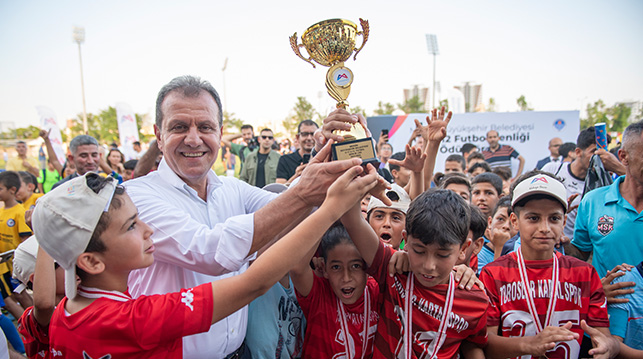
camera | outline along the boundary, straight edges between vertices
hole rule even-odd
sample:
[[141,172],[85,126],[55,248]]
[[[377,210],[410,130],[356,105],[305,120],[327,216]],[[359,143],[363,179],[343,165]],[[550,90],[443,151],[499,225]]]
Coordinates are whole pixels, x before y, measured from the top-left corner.
[[252,151],[259,147],[258,138],[257,136],[253,136],[247,143],[247,147],[248,147],[250,151]]

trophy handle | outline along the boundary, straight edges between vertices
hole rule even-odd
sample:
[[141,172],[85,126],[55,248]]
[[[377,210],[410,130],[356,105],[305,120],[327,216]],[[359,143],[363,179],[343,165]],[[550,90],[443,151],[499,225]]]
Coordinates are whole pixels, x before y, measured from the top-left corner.
[[289,38],[291,46],[296,55],[313,66],[313,68],[316,68],[315,63],[311,62],[311,58],[306,59],[300,52],[299,48],[305,46],[302,44],[298,44],[298,39],[297,34],[295,31],[294,35]]
[[362,31],[358,31],[356,35],[362,35],[363,37],[363,41],[359,49],[355,49],[356,51],[354,55],[354,59],[355,61],[357,55],[361,50],[364,46],[368,39],[369,35],[369,30],[370,32],[368,20],[364,20],[360,18],[360,24],[362,28]]

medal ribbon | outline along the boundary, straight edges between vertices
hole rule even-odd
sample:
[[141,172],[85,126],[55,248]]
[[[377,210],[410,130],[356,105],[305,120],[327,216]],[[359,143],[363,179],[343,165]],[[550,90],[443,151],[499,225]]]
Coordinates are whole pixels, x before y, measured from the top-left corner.
[[[437,333],[437,337],[433,340],[434,346],[432,352],[428,358],[431,359],[437,358],[437,354],[446,339],[446,333],[448,326],[448,320],[451,314],[454,299],[455,287],[455,281],[453,272],[451,272],[449,279],[448,288],[443,309],[443,313]],[[412,329],[412,297],[414,288],[413,273],[411,272],[407,278],[405,305],[406,322],[404,347],[405,353],[405,358],[409,359],[412,358],[412,342],[413,338]]]
[[540,322],[532,294],[529,290],[528,280],[528,276],[521,249],[520,247],[516,252],[517,259],[521,280],[525,294],[525,298],[528,308],[536,327],[536,334],[540,333],[544,328],[550,325],[557,299],[559,278],[559,262],[556,253],[553,253],[553,260],[552,273],[551,286],[553,289],[549,300],[544,326]]
[[[368,336],[369,321],[370,311],[370,298],[369,289],[367,285],[364,292],[364,311],[363,332],[362,353],[361,358],[363,359],[367,350]],[[343,304],[339,298],[336,298],[338,307],[340,311],[340,326],[344,334],[344,344],[346,356],[349,359],[355,358],[355,353],[350,352],[349,338],[350,334],[349,334],[347,321],[345,312],[345,308]]]
[[130,295],[117,291],[107,291],[95,288],[86,287],[82,286],[82,285],[78,287],[77,294],[83,297],[88,298],[98,299],[103,297],[108,299],[122,302],[126,302],[133,299]]

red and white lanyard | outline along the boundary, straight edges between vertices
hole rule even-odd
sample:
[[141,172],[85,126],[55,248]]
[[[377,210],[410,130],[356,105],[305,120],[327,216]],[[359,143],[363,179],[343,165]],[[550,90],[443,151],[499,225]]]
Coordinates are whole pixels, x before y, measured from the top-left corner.
[[[368,344],[368,335],[370,312],[370,295],[368,286],[366,286],[364,293],[364,310],[362,344],[362,351],[361,358],[363,359],[367,350]],[[336,298],[338,307],[340,312],[340,327],[344,334],[344,344],[346,356],[347,359],[352,359],[355,357],[355,353],[351,351],[349,343],[350,331],[349,333],[345,309],[343,304],[339,298]]]
[[[439,351],[446,339],[446,333],[448,325],[448,321],[452,311],[455,289],[455,281],[453,272],[450,273],[448,288],[439,327],[437,332],[437,336],[429,347],[433,346],[430,356],[424,358],[432,359],[436,358]],[[413,330],[412,332],[412,299],[414,287],[413,274],[412,272],[408,275],[407,279],[405,303],[406,326],[404,334],[405,338],[404,342],[405,358],[409,359],[412,358]]]
[[126,302],[133,299],[130,295],[117,291],[108,291],[90,287],[78,286],[77,294],[83,297],[95,299],[104,298],[108,299],[122,302]]
[[536,334],[540,333],[544,328],[550,325],[556,305],[559,279],[559,262],[556,253],[553,253],[553,260],[551,285],[550,296],[544,325],[541,324],[531,291],[529,289],[529,279],[520,246],[516,253],[519,271],[521,280],[525,294],[525,298],[530,313],[535,324]]

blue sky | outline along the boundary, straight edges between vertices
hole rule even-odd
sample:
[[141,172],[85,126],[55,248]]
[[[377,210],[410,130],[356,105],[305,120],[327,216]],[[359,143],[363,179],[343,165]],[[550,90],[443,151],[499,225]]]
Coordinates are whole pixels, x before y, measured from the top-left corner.
[[[437,61],[437,78],[443,90],[466,81],[482,83],[484,100],[494,96],[500,111],[517,110],[516,99],[523,93],[533,108],[544,111],[580,109],[600,98],[610,105],[618,101],[643,99],[643,50],[641,46],[643,1],[404,1],[396,2],[375,0],[366,2],[332,1],[228,1],[20,1],[0,0],[0,121],[3,127],[12,122],[18,127],[39,122],[35,106],[43,105],[54,109],[60,125],[82,111],[78,51],[72,37],[73,26],[84,26],[87,40],[82,45],[87,111],[96,112],[118,102],[128,102],[137,113],[153,113],[156,94],[162,85],[177,75],[190,74],[209,80],[224,97],[227,109],[243,120],[257,125],[281,122],[288,114],[298,96],[304,96],[323,113],[334,105],[324,88],[325,67],[314,69],[293,54],[287,38],[320,20],[339,17],[357,22],[360,17],[370,20],[371,37],[356,60],[345,63],[356,75],[348,101],[371,112],[379,101],[402,103],[402,89],[416,85],[426,86],[432,83],[432,57],[426,52],[425,33],[437,33],[440,52]],[[228,61],[224,92],[222,68],[226,57]]]

